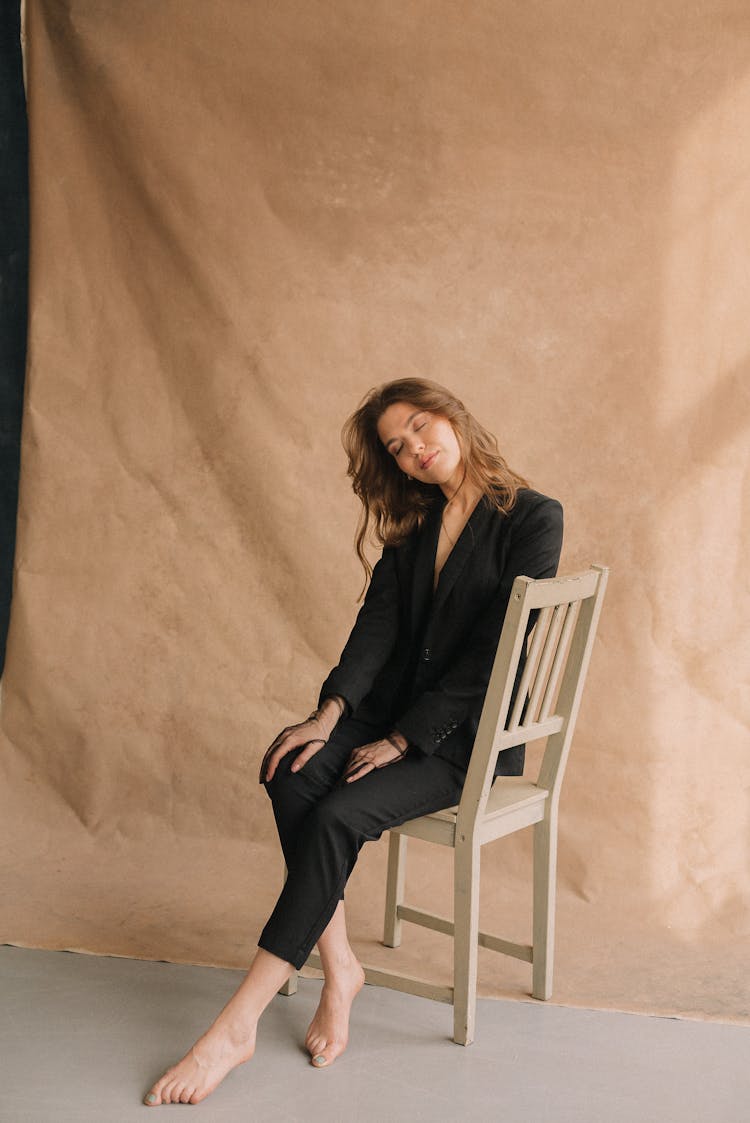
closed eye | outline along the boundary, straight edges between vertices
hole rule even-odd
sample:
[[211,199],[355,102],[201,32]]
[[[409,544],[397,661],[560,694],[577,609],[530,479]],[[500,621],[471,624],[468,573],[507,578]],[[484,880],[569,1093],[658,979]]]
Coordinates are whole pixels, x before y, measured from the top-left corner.
[[[417,424],[412,423],[412,431],[416,433],[422,429],[429,423],[429,416],[419,415],[425,418]],[[393,446],[389,447],[389,452],[395,459],[400,455],[404,448],[403,442],[396,447]]]

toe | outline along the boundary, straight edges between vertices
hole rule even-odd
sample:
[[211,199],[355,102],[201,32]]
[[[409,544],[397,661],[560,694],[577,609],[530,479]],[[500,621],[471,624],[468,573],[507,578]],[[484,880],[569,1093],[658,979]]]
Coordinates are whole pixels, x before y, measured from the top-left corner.
[[170,1083],[161,1089],[161,1103],[168,1104],[174,1102],[174,1098],[173,1094],[174,1084]]
[[312,1055],[311,1062],[315,1068],[321,1068],[329,1066],[343,1050],[334,1043],[328,1043],[325,1047]]
[[317,1035],[309,1035],[305,1042],[305,1047],[311,1057],[321,1053],[324,1051],[326,1042],[324,1037]]
[[144,1103],[148,1106],[157,1106],[164,1102],[164,1091],[170,1082],[167,1074],[165,1074],[152,1086],[144,1099]]

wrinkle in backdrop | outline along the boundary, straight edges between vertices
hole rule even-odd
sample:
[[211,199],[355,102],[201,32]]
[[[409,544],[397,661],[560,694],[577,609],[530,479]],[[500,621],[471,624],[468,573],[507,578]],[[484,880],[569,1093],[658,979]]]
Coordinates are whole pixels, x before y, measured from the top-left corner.
[[[624,14],[592,5],[388,4],[130,4],[28,0],[32,231],[29,355],[13,609],[2,701],[6,901],[0,938],[16,943],[231,965],[246,964],[282,876],[270,810],[256,780],[259,758],[278,728],[308,712],[349,631],[362,578],[351,545],[357,514],[338,437],[341,423],[371,384],[414,373],[445,381],[497,435],[511,464],[566,507],[564,571],[603,561],[613,573],[562,800],[556,1000],[740,1018],[749,1014],[743,943],[748,931],[747,572],[739,542],[747,541],[748,291],[744,242],[750,229],[747,53],[750,23],[733,5],[632,4]],[[483,865],[485,919],[513,938],[528,933],[528,839],[493,846]],[[364,957],[376,961],[384,846],[366,850],[349,893],[352,932]],[[414,845],[414,895],[449,897],[445,857]],[[482,952],[485,993],[526,994],[526,968]],[[398,962],[448,971],[447,941],[413,932]]]

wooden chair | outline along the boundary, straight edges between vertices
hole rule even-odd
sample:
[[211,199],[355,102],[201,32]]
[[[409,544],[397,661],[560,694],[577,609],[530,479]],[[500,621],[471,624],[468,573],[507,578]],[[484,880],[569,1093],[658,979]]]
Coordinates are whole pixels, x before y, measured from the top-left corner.
[[[454,1005],[454,1042],[468,1046],[474,1038],[478,946],[484,947],[532,963],[532,995],[547,1000],[552,990],[558,805],[564,773],[608,577],[607,568],[594,566],[579,575],[541,580],[519,577],[515,579],[459,806],[408,821],[390,831],[384,934],[385,946],[399,947],[404,920],[454,937],[454,986],[442,987],[421,979],[365,966],[366,980]],[[479,930],[480,847],[533,824],[534,830],[532,945],[520,945]],[[454,921],[404,904],[406,847],[409,836],[454,848]],[[546,736],[547,743],[536,783],[521,777],[493,777],[499,751]],[[515,698],[512,693],[525,642],[528,655]],[[528,642],[526,636],[530,613],[539,612]],[[293,994],[297,980],[293,977],[282,991]],[[309,966],[321,966],[315,953],[308,959]]]

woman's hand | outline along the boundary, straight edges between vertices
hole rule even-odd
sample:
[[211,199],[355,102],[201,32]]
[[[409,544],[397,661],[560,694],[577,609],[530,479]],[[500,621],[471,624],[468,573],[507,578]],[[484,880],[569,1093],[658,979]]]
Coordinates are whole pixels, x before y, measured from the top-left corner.
[[304,721],[285,728],[279,733],[265,753],[260,768],[259,783],[271,781],[281,758],[303,745],[305,747],[291,766],[291,771],[297,771],[326,744],[344,709],[344,701],[335,696],[325,699],[320,708],[316,710]]
[[408,741],[395,731],[387,737],[355,749],[352,753],[342,779],[347,783],[355,781],[372,771],[386,766],[402,759],[408,749]]

